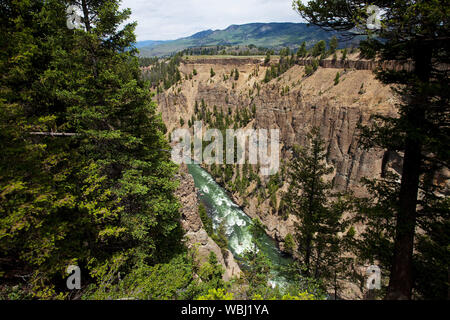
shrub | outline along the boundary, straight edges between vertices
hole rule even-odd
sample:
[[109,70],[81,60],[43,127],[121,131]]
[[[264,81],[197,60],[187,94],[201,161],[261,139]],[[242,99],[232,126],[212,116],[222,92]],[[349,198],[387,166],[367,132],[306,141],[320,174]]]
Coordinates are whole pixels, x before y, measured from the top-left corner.
[[204,205],[200,203],[198,209],[199,215],[201,219],[205,229],[209,236],[210,234],[210,237],[213,233],[213,228],[212,219],[208,216],[207,211]]
[[342,53],[341,61],[345,61],[347,58],[347,49],[345,48]]
[[334,80],[334,85],[337,86],[335,85],[339,84],[340,78],[340,74],[341,73],[337,72]]
[[294,252],[295,245],[293,237],[291,233],[288,233],[285,238],[284,244],[285,248],[285,251],[289,253],[289,254],[293,254],[293,250]]
[[317,42],[312,49],[312,55],[315,57],[319,56],[325,53],[326,49],[326,44],[324,40],[320,40],[322,41]]
[[234,296],[233,293],[226,292],[225,289],[210,289],[207,295],[204,295],[197,298],[197,300],[233,300]]

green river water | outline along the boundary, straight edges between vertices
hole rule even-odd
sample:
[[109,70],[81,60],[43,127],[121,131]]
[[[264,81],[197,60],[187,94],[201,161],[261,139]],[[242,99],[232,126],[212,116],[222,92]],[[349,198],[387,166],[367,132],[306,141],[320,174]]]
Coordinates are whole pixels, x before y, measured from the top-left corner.
[[[196,164],[188,164],[189,173],[193,176],[196,188],[199,190],[199,199],[206,207],[209,215],[212,219],[215,231],[223,221],[228,239],[228,245],[230,250],[237,261],[242,264],[240,258],[244,252],[253,248],[252,237],[249,228],[252,224],[252,219],[243,212],[240,207],[232,201],[225,190],[219,185],[215,181],[209,173]],[[277,267],[284,266],[293,261],[289,258],[278,249],[275,241],[264,233],[259,240],[260,248],[270,260],[274,267],[271,276],[270,284],[273,286],[278,285],[282,287],[287,281],[280,271],[277,271]]]

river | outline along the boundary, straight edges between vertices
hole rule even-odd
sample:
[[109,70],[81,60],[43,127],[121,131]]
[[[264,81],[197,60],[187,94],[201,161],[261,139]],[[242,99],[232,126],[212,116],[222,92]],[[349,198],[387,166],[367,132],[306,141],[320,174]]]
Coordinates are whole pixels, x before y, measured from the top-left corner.
[[[216,230],[223,221],[228,239],[228,245],[230,250],[237,261],[242,267],[242,261],[241,257],[244,252],[253,248],[252,235],[249,229],[252,224],[252,219],[243,212],[240,207],[232,201],[225,190],[219,185],[215,181],[211,175],[197,164],[188,164],[189,173],[193,176],[196,188],[199,190],[199,198],[208,210],[208,215],[212,218],[214,230]],[[275,241],[264,233],[259,240],[260,245],[259,249],[269,258],[274,267],[271,274],[270,284],[273,286],[278,285],[282,287],[287,283],[286,279],[277,268],[289,264],[292,260],[284,254],[278,249]]]

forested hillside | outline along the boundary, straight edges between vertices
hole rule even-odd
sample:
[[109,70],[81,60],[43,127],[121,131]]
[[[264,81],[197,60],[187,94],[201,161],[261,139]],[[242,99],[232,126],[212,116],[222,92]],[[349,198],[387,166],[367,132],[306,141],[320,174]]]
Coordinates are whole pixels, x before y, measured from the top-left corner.
[[[161,43],[152,43],[148,45],[144,42],[137,43],[140,49],[140,55],[145,57],[154,56],[167,56],[186,49],[190,50],[197,47],[213,47],[218,46],[222,47],[243,46],[250,46],[274,49],[279,49],[287,46],[293,48],[297,46],[304,41],[310,46],[320,40],[327,40],[339,34],[338,32],[326,32],[314,26],[309,26],[304,23],[251,23],[242,25],[232,25],[223,30],[208,30],[200,32],[188,37]],[[360,42],[356,39],[355,41],[349,41],[344,44],[350,47],[352,43],[356,46]],[[227,48],[221,48],[221,51]]]

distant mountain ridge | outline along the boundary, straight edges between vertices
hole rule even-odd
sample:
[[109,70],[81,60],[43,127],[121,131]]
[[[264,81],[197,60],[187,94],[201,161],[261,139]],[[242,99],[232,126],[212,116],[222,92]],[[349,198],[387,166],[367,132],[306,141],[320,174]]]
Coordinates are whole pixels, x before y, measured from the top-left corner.
[[204,30],[188,37],[166,41],[146,41],[138,42],[136,46],[139,48],[141,56],[166,56],[191,47],[223,45],[248,45],[252,44],[259,47],[274,48],[289,47],[293,48],[298,47],[304,40],[309,46],[320,40],[327,40],[338,33],[325,31],[315,26],[310,26],[305,23],[250,23],[241,25],[231,25],[223,30]]
[[164,43],[167,41],[153,40],[144,40],[146,41],[141,41],[136,43],[136,48],[147,48]]

